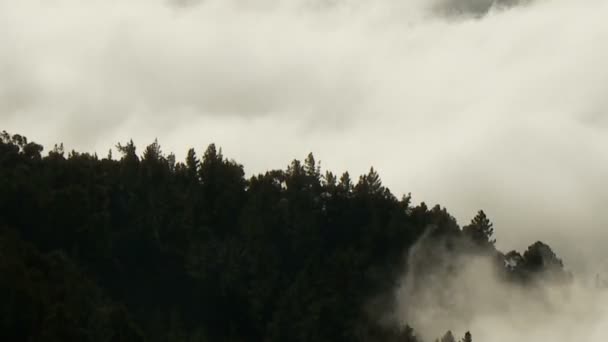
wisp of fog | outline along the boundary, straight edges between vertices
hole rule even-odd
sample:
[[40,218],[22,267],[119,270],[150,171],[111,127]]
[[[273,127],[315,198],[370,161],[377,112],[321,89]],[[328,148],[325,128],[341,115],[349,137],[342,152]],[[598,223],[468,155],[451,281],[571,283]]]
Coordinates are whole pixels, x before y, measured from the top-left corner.
[[[608,173],[608,129],[606,92],[608,85],[608,2],[601,0],[412,0],[408,1],[318,0],[54,0],[0,0],[0,117],[3,129],[31,136],[48,147],[63,140],[65,147],[106,153],[111,143],[133,139],[142,146],[158,138],[166,150],[184,153],[187,146],[217,143],[226,153],[244,163],[251,174],[284,165],[312,150],[325,168],[363,174],[371,164],[379,171],[385,184],[397,192],[413,194],[415,198],[444,204],[464,223],[480,208],[487,210],[497,227],[497,244],[502,250],[521,249],[534,240],[544,240],[556,249],[573,273],[591,278],[608,257],[603,242],[608,238],[605,177]],[[481,259],[462,269],[456,279],[442,281],[444,290],[484,313],[465,321],[424,320],[436,313],[419,313],[421,328],[472,329],[485,341],[538,340],[568,341],[582,339],[579,327],[592,331],[583,341],[601,341],[606,324],[603,293],[577,283],[566,294],[549,292],[531,297],[494,280]]]
[[608,333],[608,294],[604,275],[598,275],[594,278],[574,277],[565,282],[546,277],[537,284],[526,284],[508,281],[497,272],[496,257],[489,255],[461,255],[454,258],[454,254],[447,253],[445,249],[437,248],[437,244],[425,236],[409,251],[407,267],[395,291],[396,304],[393,310],[379,316],[384,324],[397,326],[407,324],[414,326],[423,341],[433,341],[439,332],[453,331],[455,336],[461,336],[467,331],[473,332],[474,340],[503,342],[512,341],[534,342],[539,341],[555,341],[562,342],[579,341],[594,342],[604,341]]

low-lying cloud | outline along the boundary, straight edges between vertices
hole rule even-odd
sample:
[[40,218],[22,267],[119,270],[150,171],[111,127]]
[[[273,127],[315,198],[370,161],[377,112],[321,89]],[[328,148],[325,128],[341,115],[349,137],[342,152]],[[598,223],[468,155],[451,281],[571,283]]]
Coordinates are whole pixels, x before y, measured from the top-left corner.
[[[499,247],[521,249],[530,241],[543,240],[554,246],[573,269],[593,272],[592,262],[608,258],[603,246],[608,218],[603,209],[608,196],[603,180],[608,173],[607,128],[608,49],[603,44],[608,37],[608,4],[604,1],[539,0],[520,3],[436,0],[389,1],[257,0],[152,1],[0,0],[0,120],[3,129],[23,134],[48,146],[63,141],[67,147],[104,153],[117,142],[133,138],[140,146],[158,137],[165,151],[175,151],[181,157],[191,145],[201,151],[208,142],[217,142],[228,155],[245,164],[248,173],[281,167],[312,150],[325,168],[363,173],[373,164],[380,172],[385,184],[398,194],[412,192],[415,200],[444,204],[463,223],[482,207],[495,223]],[[440,8],[469,14],[447,17],[436,10]]]
[[[590,278],[578,277],[566,282],[556,282],[545,278],[538,286],[508,281],[497,272],[496,260],[493,256],[465,255],[458,257],[442,255],[442,248],[430,250],[423,244],[412,249],[407,270],[400,285],[395,292],[396,308],[387,322],[402,325],[407,323],[413,326],[424,341],[432,341],[450,329],[457,336],[463,336],[466,331],[472,331],[474,341],[508,342],[512,341],[531,342],[543,341],[566,342],[574,341],[589,342],[605,341],[605,337],[608,332],[608,310],[605,305],[608,298],[608,290]],[[430,257],[441,261],[433,267],[424,262]]]

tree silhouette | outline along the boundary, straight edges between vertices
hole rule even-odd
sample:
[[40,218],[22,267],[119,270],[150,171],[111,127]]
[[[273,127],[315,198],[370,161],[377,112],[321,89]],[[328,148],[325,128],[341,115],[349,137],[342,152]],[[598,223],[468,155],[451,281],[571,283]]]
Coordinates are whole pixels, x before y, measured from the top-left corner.
[[486,215],[483,210],[480,210],[475,217],[474,217],[469,225],[463,227],[463,233],[472,240],[472,241],[481,246],[494,245],[496,240],[492,238],[494,233],[493,225]]
[[441,342],[456,342],[456,341],[451,331],[447,331],[442,338],[437,341]]
[[[138,154],[134,141],[116,145],[120,159],[73,151],[67,155],[60,144],[43,157],[43,147],[20,135],[1,132],[0,137],[0,304],[0,339],[8,341],[46,341],[67,340],[90,341],[324,341],[419,342],[413,329],[382,326],[364,310],[372,298],[392,292],[407,265],[411,249],[423,239],[436,242],[423,267],[434,268],[434,255],[445,254],[455,258],[466,250],[457,246],[469,240],[505,264],[497,263],[497,271],[506,279],[526,284],[549,275],[557,279],[569,279],[562,262],[548,246],[538,241],[522,255],[516,252],[504,255],[494,248],[493,225],[482,210],[462,231],[453,216],[440,205],[413,204],[409,194],[398,199],[382,184],[380,176],[373,167],[354,184],[348,171],[339,176],[329,171],[323,171],[311,152],[302,163],[296,159],[284,170],[272,170],[245,178],[244,166],[224,157],[221,150],[211,143],[199,159],[194,149],[188,150],[185,161],[176,161],[173,154],[165,155],[157,139]],[[451,331],[440,341],[454,342]],[[462,341],[472,340],[468,332]]]

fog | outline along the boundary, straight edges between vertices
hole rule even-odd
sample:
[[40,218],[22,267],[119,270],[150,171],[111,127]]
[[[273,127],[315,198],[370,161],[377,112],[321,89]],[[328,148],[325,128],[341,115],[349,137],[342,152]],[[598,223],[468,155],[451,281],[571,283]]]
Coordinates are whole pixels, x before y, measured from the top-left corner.
[[312,151],[325,169],[363,173],[372,165],[380,172],[384,183],[398,195],[412,191],[415,201],[444,204],[464,224],[479,209],[484,209],[495,223],[499,248],[520,250],[532,241],[543,240],[550,244],[575,272],[593,274],[608,256],[603,250],[608,216],[603,208],[608,196],[604,181],[608,168],[607,102],[608,72],[607,22],[608,4],[604,1],[541,0],[533,1],[446,0],[374,1],[351,0],[156,0],[88,0],[18,1],[0,0],[0,128],[27,136],[47,146],[63,141],[68,149],[95,151],[103,156],[117,142],[133,138],[140,147],[158,137],[165,151],[174,151],[181,158],[191,145],[201,151],[211,141],[222,146],[225,154],[244,164],[249,174],[282,167]]
[[[395,291],[396,305],[394,311],[381,317],[385,324],[399,325],[408,324],[414,327],[419,337],[426,341],[433,341],[450,329],[458,339],[468,331],[472,332],[474,341],[493,341],[500,342],[517,341],[528,342],[545,341],[566,342],[574,341],[595,342],[604,341],[608,331],[607,289],[594,279],[575,277],[572,281],[562,282],[547,277],[538,283],[525,285],[519,282],[508,281],[497,272],[495,258],[488,256],[462,255],[455,259],[453,255],[436,255],[444,249],[430,247],[423,239],[410,253],[407,270]],[[435,259],[435,267],[429,265],[429,258]]]

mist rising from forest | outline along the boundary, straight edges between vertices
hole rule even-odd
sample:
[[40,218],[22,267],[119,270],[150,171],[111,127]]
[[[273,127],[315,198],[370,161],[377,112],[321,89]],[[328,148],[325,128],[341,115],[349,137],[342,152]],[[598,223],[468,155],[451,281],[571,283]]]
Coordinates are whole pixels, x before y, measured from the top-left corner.
[[[530,294],[496,280],[481,259],[467,264],[454,279],[438,279],[439,289],[480,309],[464,321],[441,318],[429,323],[419,321],[423,335],[449,328],[461,335],[464,329],[473,331],[480,340],[511,340],[600,341],[606,325],[605,294],[593,287],[594,274],[605,272],[608,216],[604,209],[608,196],[604,181],[608,172],[607,69],[608,1],[540,0],[529,1],[449,0],[370,1],[358,0],[90,0],[22,1],[0,0],[0,119],[4,130],[22,133],[47,146],[64,141],[67,150],[96,151],[103,156],[118,141],[133,139],[142,146],[158,137],[166,150],[184,154],[187,146],[203,146],[212,140],[245,166],[249,175],[286,165],[293,158],[314,151],[324,168],[362,174],[373,164],[395,194],[413,192],[415,203],[424,200],[445,205],[463,223],[480,208],[486,209],[496,225],[497,248],[523,250],[531,242],[542,239],[554,248],[577,279],[569,289]],[[396,291],[404,301],[411,296],[405,284]],[[433,317],[433,313],[418,310],[414,316]],[[462,317],[459,305],[448,316]],[[402,320],[414,314],[401,311]],[[505,304],[506,310],[491,311]]]
[[[587,279],[579,276],[565,283],[546,278],[540,281],[541,286],[527,285],[505,281],[496,270],[495,259],[491,256],[461,256],[454,259],[447,255],[436,255],[439,250],[430,248],[424,237],[416,247],[412,248],[408,256],[408,267],[395,291],[397,302],[395,310],[381,318],[387,324],[401,324],[405,322],[416,327],[419,336],[425,341],[434,341],[438,331],[452,331],[458,337],[471,330],[475,341],[487,341],[504,342],[515,341],[530,342],[545,341],[568,342],[574,341],[593,342],[605,341],[608,331],[608,293],[604,276]],[[429,269],[429,254],[434,254],[435,260],[442,260],[443,266]]]

